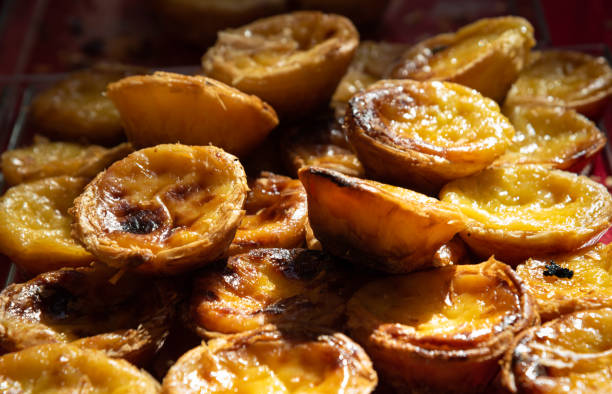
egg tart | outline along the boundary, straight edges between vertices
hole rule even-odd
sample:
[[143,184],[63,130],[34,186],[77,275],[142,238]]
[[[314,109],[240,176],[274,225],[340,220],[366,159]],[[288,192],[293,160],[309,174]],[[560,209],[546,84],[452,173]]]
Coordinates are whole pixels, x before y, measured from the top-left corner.
[[553,168],[568,169],[578,163],[584,162],[601,150],[606,145],[606,138],[593,122],[573,110],[560,107],[539,106],[516,106],[509,109],[507,114],[516,131],[512,143],[504,154],[494,162],[492,166],[510,166],[518,164],[538,164]]
[[612,70],[604,57],[595,57],[582,53],[572,51],[548,50],[547,51],[535,52],[532,56],[529,66],[524,69],[509,91],[504,106],[525,105],[539,105],[558,106],[573,109],[587,116],[594,116],[598,114],[605,104],[607,99],[612,93]]
[[605,307],[612,307],[612,245],[599,244],[570,254],[550,256],[548,258],[530,259],[516,267],[517,273],[529,287],[537,306],[538,311],[543,321],[551,320],[565,314],[581,310]]
[[0,357],[0,390],[5,393],[86,393],[90,394],[117,393],[151,394],[160,393],[160,384],[146,372],[137,368],[124,360],[109,358],[104,353],[90,349],[84,349],[72,345],[55,343],[41,345],[17,352],[4,355]]
[[0,252],[8,257],[28,276],[65,267],[84,266],[93,261],[94,257],[71,237],[71,229],[72,219],[68,213],[74,199],[82,192],[88,180],[81,177],[60,176],[43,179],[11,187],[0,199]]
[[503,384],[510,392],[531,393],[604,393],[612,391],[612,321],[612,309],[605,308],[577,312],[562,316],[539,327],[535,327],[527,331],[517,339],[513,349],[506,354],[503,367]]
[[467,218],[467,228],[459,234],[475,253],[484,258],[493,255],[508,263],[518,263],[528,258],[573,251],[596,242],[611,224],[612,212],[612,198],[604,186],[586,177],[558,170],[549,170],[541,166],[531,165],[484,170],[479,174],[451,182],[444,187],[440,194],[441,200],[457,206]]
[[499,371],[499,361],[510,346],[516,334],[537,322],[538,318],[526,288],[510,267],[491,258],[482,264],[451,266],[401,276],[393,276],[369,283],[355,293],[348,305],[348,326],[351,337],[364,346],[381,378],[401,392],[482,392]]
[[157,72],[152,75],[127,77],[108,86],[107,94],[119,110],[128,140],[137,148],[153,146],[158,144],[178,142],[189,145],[204,145],[213,144],[233,154],[242,155],[254,149],[278,123],[277,115],[271,107],[257,97],[249,95],[215,80],[198,75],[192,76],[163,72]]
[[104,94],[108,84],[130,75],[139,74],[146,74],[147,70],[139,67],[127,66],[115,64],[101,64],[88,69],[78,71],[46,90],[37,95],[32,102],[30,116],[37,130],[53,137],[68,140],[83,142],[107,144],[113,144],[125,139],[118,111],[113,104]]
[[456,32],[438,35],[419,43],[405,53],[392,72],[392,78],[420,80],[433,80],[454,82],[475,89],[483,95],[499,102],[503,100],[508,90],[528,61],[529,50],[535,45],[532,26],[526,19],[518,17],[499,17],[497,18],[484,18],[462,28]]
[[352,61],[347,71],[340,81],[332,97],[332,101],[331,105],[335,110],[337,115],[344,116],[346,106],[350,98],[355,94],[365,89],[379,80],[388,77],[393,66],[400,59],[403,54],[409,47],[407,44],[369,41],[364,41],[359,44]]
[[164,28],[175,36],[203,49],[214,43],[218,31],[231,27],[236,27],[250,22],[256,19],[285,11],[286,7],[285,0],[156,0],[154,4],[158,19]]
[[307,218],[307,204],[305,190],[299,180],[267,172],[263,172],[260,177],[250,182],[249,189],[244,208],[246,212],[240,223],[235,236],[228,250],[228,255],[234,255],[258,248],[292,248],[302,246],[305,240],[305,225]]
[[346,176],[338,172],[320,168],[311,167],[300,170],[299,176],[307,192],[309,220],[315,236],[321,243],[324,249],[336,255],[385,272],[404,273],[420,269],[431,267],[433,256],[439,248],[465,227],[462,214],[455,207],[414,191],[367,180]]
[[297,174],[300,168],[311,166],[331,169],[347,175],[360,177],[364,177],[364,168],[353,151],[340,122],[335,119],[318,119],[313,123],[306,123],[285,134],[283,144],[285,159],[288,168],[292,174]]
[[248,188],[245,173],[237,158],[214,146],[189,146],[176,144],[172,145],[162,145],[140,150],[115,163],[95,178],[75,201],[71,212],[75,218],[73,234],[87,249],[101,261],[115,267],[138,270],[143,273],[166,274],[176,274],[204,265],[222,256],[234,238],[235,232],[244,214],[243,207]]
[[76,346],[101,350],[111,357],[124,358],[133,363],[142,365],[148,361],[162,345],[167,335],[178,297],[177,290],[167,282],[127,273],[116,279],[116,271],[100,264],[89,267],[68,268],[42,274],[24,283],[11,284],[0,293],[0,349],[7,352],[17,351],[33,346],[46,343],[72,343]]
[[371,393],[377,384],[377,376],[366,353],[348,337],[339,333],[325,333],[313,329],[299,328],[280,331],[270,327],[216,339],[193,349],[183,355],[169,371],[163,382],[163,393],[262,393],[266,392],[281,393]]
[[51,142],[44,138],[38,138],[33,145],[18,149],[6,151],[1,155],[1,165],[6,183],[10,186],[22,183],[45,178],[64,175],[92,178],[115,161],[121,159],[133,151],[129,143],[124,143],[112,148],[107,148],[96,145],[84,145],[67,142]]
[[330,327],[341,327],[346,302],[361,279],[357,273],[351,274],[345,265],[323,252],[303,249],[257,249],[244,254],[231,257],[224,268],[205,272],[195,278],[186,321],[196,332],[205,337],[242,332],[260,327],[267,324],[286,325],[291,323]]
[[457,84],[445,82],[420,82],[409,80],[383,80],[351,98],[346,119],[346,127],[350,141],[368,174],[375,179],[411,188],[426,193],[434,194],[448,181],[475,173],[486,167],[506,150],[515,131],[508,120],[500,112],[496,103],[473,90]]
[[226,30],[219,33],[217,42],[206,53],[202,59],[202,64],[206,75],[233,86],[245,92],[256,95],[272,105],[282,118],[305,117],[315,109],[327,103],[340,79],[348,67],[359,40],[358,32],[348,18],[337,15],[311,11],[300,11],[261,19],[237,29]]

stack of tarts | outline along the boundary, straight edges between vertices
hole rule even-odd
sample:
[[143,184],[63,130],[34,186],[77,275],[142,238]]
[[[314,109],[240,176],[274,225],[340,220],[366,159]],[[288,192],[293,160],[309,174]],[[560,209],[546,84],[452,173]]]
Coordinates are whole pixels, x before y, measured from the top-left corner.
[[[18,266],[24,282],[11,284],[0,293],[0,388],[7,392],[328,393],[412,392],[609,392],[612,345],[612,250],[598,241],[612,224],[612,198],[603,185],[565,170],[581,168],[607,141],[591,120],[612,91],[612,71],[603,60],[569,52],[529,52],[535,43],[531,24],[517,16],[487,19],[414,45],[363,42],[349,19],[336,15],[302,11],[268,18],[221,33],[202,59],[204,75],[188,76],[108,65],[74,75],[38,97],[32,109],[32,121],[47,137],[71,138],[61,142],[37,136],[33,145],[2,154],[2,169],[9,188],[0,199],[0,250]],[[114,147],[85,144],[116,142],[116,129],[129,141]],[[71,106],[49,111],[67,96]]]

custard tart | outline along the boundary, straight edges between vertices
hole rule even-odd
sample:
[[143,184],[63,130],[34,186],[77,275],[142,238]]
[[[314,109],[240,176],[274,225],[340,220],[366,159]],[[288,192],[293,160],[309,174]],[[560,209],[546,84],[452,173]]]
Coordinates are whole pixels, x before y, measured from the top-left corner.
[[236,333],[258,328],[266,324],[285,325],[293,323],[337,328],[341,327],[346,302],[362,278],[354,272],[350,272],[347,266],[323,252],[303,249],[258,249],[247,253],[231,257],[224,268],[205,272],[195,278],[190,302],[185,322],[201,336],[208,337],[220,334]]
[[444,244],[465,227],[462,214],[455,207],[414,191],[367,180],[346,176],[338,172],[321,168],[310,167],[300,170],[299,176],[307,191],[309,221],[315,236],[321,243],[324,250],[342,258],[346,258],[375,269],[393,273],[403,273],[431,267],[434,254]]
[[272,105],[282,118],[303,117],[328,102],[337,84],[348,67],[359,40],[358,32],[350,21],[345,17],[313,11],[300,11],[261,19],[237,29],[232,29],[220,32],[216,43],[206,53],[202,59],[202,64],[206,75],[228,84],[248,93],[256,95]]
[[178,298],[177,290],[167,282],[126,273],[115,281],[116,270],[98,264],[91,267],[69,268],[42,274],[26,282],[10,285],[0,293],[0,350],[11,352],[46,343],[71,343],[76,346],[101,350],[111,357],[122,358],[139,365],[145,365],[162,345],[167,335]]
[[60,175],[79,176],[91,179],[115,161],[119,160],[131,153],[132,149],[130,143],[123,143],[112,148],[107,148],[96,145],[84,145],[67,142],[51,142],[44,138],[38,137],[33,145],[27,147],[6,151],[2,154],[1,159],[2,172],[7,185],[12,186],[17,184]]
[[499,102],[503,100],[508,90],[528,61],[529,50],[535,45],[532,25],[524,18],[508,16],[510,17],[485,18],[464,27],[453,33],[442,34],[423,41],[407,51],[391,73],[392,78],[420,80],[434,80],[454,82],[475,89],[482,94]]
[[467,393],[483,391],[499,371],[499,361],[510,346],[516,334],[536,323],[538,319],[527,289],[510,267],[492,258],[482,264],[451,266],[401,276],[392,276],[369,283],[355,293],[348,305],[348,330],[353,339],[364,346],[381,378],[401,392],[442,392]]
[[158,144],[178,142],[189,145],[204,145],[213,144],[235,155],[244,155],[252,150],[263,141],[268,134],[278,123],[277,115],[271,107],[257,97],[249,95],[215,80],[198,75],[192,76],[163,72],[157,72],[152,75],[127,77],[109,85],[106,93],[119,110],[128,140],[137,148],[153,146]]
[[612,391],[612,321],[612,308],[603,308],[578,312],[562,316],[539,327],[532,328],[519,337],[511,350],[506,355],[503,367],[503,384],[510,392],[531,393],[607,393]]
[[595,116],[601,111],[612,91],[612,70],[604,57],[595,57],[582,53],[571,51],[548,50],[534,53],[528,66],[521,73],[509,91],[504,105],[510,107],[516,105],[539,105],[558,106],[573,109],[587,116]]
[[478,174],[451,182],[444,187],[440,194],[441,200],[457,206],[467,218],[467,228],[460,233],[463,239],[475,253],[484,258],[494,255],[503,261],[514,264],[529,258],[573,251],[596,242],[610,226],[612,217],[612,198],[604,186],[586,177],[558,170],[551,170],[535,165],[518,166],[485,170]]
[[95,394],[116,393],[155,394],[161,392],[159,383],[146,372],[123,360],[109,358],[104,353],[90,349],[84,349],[72,345],[55,343],[41,345],[17,352],[4,355],[0,357],[0,390],[5,393],[46,393],[50,394],[71,393]]
[[612,307],[612,245],[600,244],[587,248],[571,254],[557,255],[539,259],[530,259],[516,267],[517,274],[524,280],[534,298],[539,313],[543,321],[547,321],[565,314],[581,310],[605,307]]
[[31,106],[31,119],[37,129],[46,134],[61,139],[92,143],[111,144],[124,140],[125,138],[118,111],[113,104],[104,94],[108,84],[130,75],[139,74],[146,74],[147,70],[139,67],[127,66],[115,64],[101,64],[88,69],[76,72],[35,97]]
[[492,165],[496,167],[520,164],[538,164],[552,168],[563,169],[568,169],[578,163],[585,162],[603,148],[606,143],[606,138],[593,122],[573,110],[560,107],[536,106],[516,106],[509,108],[506,114],[516,130],[512,143],[503,155],[498,158]]
[[318,393],[345,393],[366,394],[373,391],[377,383],[377,376],[368,357],[361,347],[343,334],[321,332],[314,329],[296,328],[279,331],[270,326],[260,329],[212,340],[185,353],[169,371],[163,382],[163,392],[168,394],[175,393]]
[[0,199],[0,252],[8,257],[27,275],[33,275],[66,267],[85,266],[95,258],[71,237],[71,229],[72,219],[68,213],[74,199],[82,192],[88,181],[85,177],[58,176],[39,180],[11,187]]
[[436,194],[442,186],[450,180],[471,175],[485,168],[507,149],[515,130],[506,117],[501,114],[495,102],[464,86],[447,82],[421,82],[409,80],[383,80],[351,98],[345,124],[350,141],[367,172],[373,179],[403,186],[426,193]]
[[75,201],[71,212],[75,218],[73,234],[86,248],[101,261],[115,267],[138,270],[143,273],[166,274],[177,274],[211,262],[224,254],[232,241],[244,213],[243,207],[248,189],[245,173],[237,158],[213,146],[189,146],[177,144],[173,145],[162,145],[140,150],[115,163],[95,178]]
[[244,208],[246,212],[240,223],[233,240],[228,250],[228,256],[247,252],[252,249],[263,248],[288,248],[301,247],[305,240],[305,225],[307,218],[307,209],[306,192],[299,180],[267,172],[263,172],[260,177],[250,182],[249,189]]

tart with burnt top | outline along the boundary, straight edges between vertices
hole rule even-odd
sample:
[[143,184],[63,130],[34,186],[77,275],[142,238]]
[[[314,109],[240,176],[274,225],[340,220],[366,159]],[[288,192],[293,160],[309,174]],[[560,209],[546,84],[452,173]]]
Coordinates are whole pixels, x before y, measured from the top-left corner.
[[264,327],[256,330],[212,340],[185,353],[169,371],[163,382],[163,393],[231,393],[235,392],[256,393],[268,392],[281,393],[371,393],[377,385],[377,376],[368,357],[361,347],[343,334],[323,331],[311,328],[293,327],[280,330],[273,327]]
[[350,99],[345,125],[350,140],[368,175],[374,179],[403,186],[426,193],[435,194],[448,181],[476,173],[489,165],[507,149],[514,134],[514,129],[495,102],[464,86],[447,82],[421,82],[409,80],[383,80],[371,86],[366,91],[356,94]]
[[217,41],[202,58],[202,64],[206,75],[228,84],[248,93],[256,95],[272,105],[282,118],[306,117],[312,111],[328,102],[338,82],[347,69],[359,41],[359,35],[351,21],[339,15],[329,14],[313,11],[300,11],[261,19],[237,29],[231,29],[219,32]]
[[100,351],[81,348],[68,344],[53,343],[36,346],[17,352],[4,355],[0,357],[0,388],[5,393],[89,393],[93,394],[114,393],[154,394],[161,392],[160,384],[146,372],[123,360],[110,358]]
[[503,100],[508,90],[528,61],[529,50],[535,45],[532,26],[525,18],[510,16],[509,17],[485,18],[463,27],[456,32],[438,35],[421,42],[406,52],[391,73],[392,78],[420,80],[434,80],[454,82],[474,89],[498,102]]
[[223,334],[231,334],[258,328],[268,324],[282,325],[295,324],[311,325],[338,328],[342,326],[346,302],[363,278],[357,273],[350,274],[347,266],[324,252],[304,249],[259,249],[229,258],[225,267],[204,272],[194,279],[192,294],[185,320],[189,326],[202,336],[207,337]]
[[72,213],[75,218],[73,234],[87,249],[101,261],[118,268],[133,269],[143,273],[166,274],[177,274],[206,264],[224,255],[232,240],[244,214],[243,207],[248,188],[245,173],[237,158],[214,146],[189,146],[176,144],[158,146],[140,150],[115,163],[95,178],[75,201]]
[[505,262],[517,264],[530,257],[538,257],[554,254],[571,252],[596,242],[610,226],[612,218],[612,198],[604,186],[586,177],[559,170],[551,170],[535,165],[522,165],[513,167],[487,169],[478,174],[451,182],[444,187],[440,194],[441,200],[458,207],[467,219],[467,227],[459,234],[473,251],[483,258],[493,255]]
[[356,292],[348,304],[348,327],[350,335],[365,348],[382,378],[401,392],[482,392],[499,371],[499,361],[510,346],[516,334],[538,322],[538,317],[527,289],[510,267],[492,258],[482,264],[449,266],[403,276],[392,276],[369,283]]
[[559,106],[575,110],[587,116],[594,116],[600,113],[608,98],[612,93],[612,69],[605,58],[593,56],[575,51],[549,50],[534,52],[531,56],[530,63],[520,74],[509,91],[504,105],[509,107],[517,105],[536,105]]
[[122,358],[139,365],[145,365],[163,344],[168,332],[178,298],[177,290],[166,281],[139,276],[127,273],[116,280],[116,271],[98,263],[94,266],[59,270],[42,274],[26,282],[9,285],[0,294],[0,348],[7,353],[46,343],[70,343],[79,347],[97,349],[114,358]]
[[178,142],[189,145],[205,145],[212,144],[236,155],[245,155],[257,147],[278,123],[278,118],[274,109],[257,97],[242,92],[216,80],[199,75],[191,76],[166,72],[157,72],[152,75],[127,77],[109,85],[107,90],[107,94],[119,111],[128,139],[137,149],[161,144]]
[[247,252],[252,249],[263,248],[291,248],[303,246],[305,239],[305,225],[307,218],[307,209],[306,192],[299,180],[267,172],[261,172],[260,177],[249,182],[249,190],[244,207],[245,215],[242,219],[227,253],[233,255]]
[[74,200],[83,190],[88,183],[88,178],[65,176],[57,176],[20,184],[9,189],[0,198],[0,252],[10,258],[26,276],[33,275],[66,267],[84,266],[95,260],[93,256],[71,237],[72,219],[68,212]]
[[604,308],[581,311],[562,316],[539,327],[535,327],[520,335],[504,358],[502,381],[506,389],[513,393],[604,393],[612,391],[612,371],[610,367],[612,360],[612,309]]
[[543,321],[547,321],[568,313],[588,309],[607,307],[612,307],[612,246],[599,243],[593,246],[574,253],[550,256],[546,258],[532,258],[516,267],[517,273],[529,287],[537,306],[538,311]]

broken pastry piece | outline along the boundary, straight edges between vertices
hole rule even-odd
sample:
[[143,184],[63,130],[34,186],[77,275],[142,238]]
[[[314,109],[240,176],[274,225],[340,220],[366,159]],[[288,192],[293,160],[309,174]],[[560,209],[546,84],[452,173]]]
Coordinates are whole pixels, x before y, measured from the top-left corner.
[[343,334],[333,333],[297,327],[278,330],[272,327],[266,327],[260,329],[212,340],[193,349],[183,355],[169,371],[163,382],[164,393],[229,393],[233,392],[254,393],[272,392],[277,393],[371,393],[377,385],[377,376],[368,357],[361,347]]
[[102,262],[115,267],[136,270],[143,273],[164,274],[177,274],[206,264],[224,255],[232,240],[244,214],[243,207],[248,188],[244,171],[237,158],[213,146],[189,146],[176,144],[158,146],[140,150],[115,163],[93,180],[75,201],[72,213],[75,218],[73,234],[86,248]]
[[206,337],[237,333],[258,328],[268,324],[282,325],[295,324],[341,329],[346,302],[362,279],[354,272],[350,273],[347,265],[323,252],[303,249],[258,249],[228,259],[227,265],[223,268],[205,272],[195,278],[190,302],[185,322],[201,336]]
[[393,273],[404,273],[432,267],[433,257],[437,250],[465,227],[462,214],[453,206],[414,191],[372,181],[346,176],[338,172],[321,168],[310,167],[300,170],[299,175],[308,195],[309,221],[315,236],[321,243],[324,249],[342,258],[346,258],[375,269]]
[[596,242],[610,226],[612,218],[612,198],[604,186],[586,177],[558,170],[549,170],[544,167],[535,165],[519,166],[484,170],[478,174],[451,182],[444,187],[440,193],[441,200],[458,207],[467,219],[467,228],[460,233],[461,237],[476,254],[483,258],[493,255],[506,263],[517,264],[528,258],[575,251]]
[[607,307],[612,307],[612,246],[598,243],[594,246],[569,254],[550,256],[546,258],[530,259],[516,267],[517,273],[529,287],[537,306],[538,311],[543,321],[547,321],[568,313],[588,309]]
[[84,349],[68,344],[51,343],[32,347],[21,351],[3,355],[0,359],[0,378],[2,391],[8,393],[116,393],[155,394],[161,392],[159,383],[146,372],[123,360],[110,358],[103,353],[92,349]]
[[0,199],[0,252],[10,258],[27,276],[55,270],[64,267],[85,266],[96,259],[71,237],[72,217],[67,213],[75,198],[81,193],[88,182],[88,178],[64,176],[58,176],[21,184],[8,189]]
[[216,43],[206,53],[202,59],[202,64],[206,75],[235,87],[240,90],[260,97],[271,105],[282,118],[306,117],[314,110],[326,104],[348,66],[359,41],[359,35],[352,22],[343,16],[311,11],[300,11],[261,19],[237,29],[232,29],[220,32]]
[[571,51],[548,50],[533,53],[529,65],[521,73],[509,91],[504,106],[511,107],[517,105],[536,105],[559,106],[574,110],[586,116],[594,116],[599,113],[612,93],[612,70],[604,57],[595,57],[582,53]]
[[509,16],[503,17],[481,19],[454,32],[438,35],[419,43],[405,53],[391,74],[391,78],[410,79],[422,81],[433,80],[453,82],[473,88],[485,96],[499,102],[503,100],[508,90],[528,61],[529,50],[535,45],[532,26],[525,18]]
[[538,317],[526,287],[510,267],[492,258],[482,264],[450,266],[406,275],[389,277],[369,283],[356,292],[348,304],[348,329],[351,336],[362,345],[371,358],[378,373],[399,392],[442,392],[465,393],[482,392],[500,370],[499,361],[510,347],[516,334],[538,322]]
[[112,148],[107,148],[96,145],[84,145],[67,142],[51,142],[43,137],[38,137],[32,146],[6,151],[1,156],[2,171],[6,182],[9,186],[55,176],[66,175],[91,179],[115,161],[119,160],[131,153],[132,149],[130,143],[124,143]]
[[164,280],[147,278],[127,273],[115,280],[116,271],[101,264],[91,266],[58,270],[42,274],[26,282],[10,285],[0,293],[0,350],[11,352],[46,343],[70,343],[80,347],[101,350],[110,357],[123,358],[137,365],[146,365],[163,344],[167,336],[178,298],[177,289]]
[[257,97],[242,92],[216,80],[197,75],[193,76],[164,72],[157,72],[152,75],[127,77],[109,85],[106,93],[119,110],[128,140],[138,149],[166,143],[181,143],[189,145],[205,145],[212,144],[236,155],[245,155],[262,142],[268,134],[279,123],[275,110]]
[[539,327],[535,327],[525,332],[518,338],[504,359],[502,380],[504,387],[513,393],[606,393],[612,391],[612,371],[610,367],[612,360],[612,308],[586,310],[562,316]]
[[409,80],[383,80],[351,98],[345,122],[348,137],[368,175],[374,179],[435,195],[443,185],[453,179],[464,177],[484,169],[506,150],[514,134],[514,128],[492,100],[467,87],[447,82],[421,82]]
[[494,167],[511,166],[519,164],[537,164],[552,168],[563,169],[568,169],[577,164],[585,162],[603,148],[606,143],[606,138],[593,122],[571,109],[560,107],[542,106],[538,105],[530,106],[523,106],[519,105],[509,108],[505,108],[506,114],[516,130],[512,143],[503,155],[496,159],[492,166]]
[[83,142],[106,144],[113,144],[126,139],[120,120],[119,113],[111,101],[104,95],[107,85],[130,75],[141,74],[146,74],[147,70],[143,68],[116,64],[101,64],[88,69],[76,72],[36,96],[32,103],[31,112],[32,121],[38,130],[50,136],[62,139]]
[[242,219],[227,253],[233,255],[244,253],[256,248],[288,248],[301,247],[305,240],[305,225],[307,218],[307,209],[306,192],[299,180],[266,172],[262,172],[260,177],[249,183],[250,190],[247,195],[245,206],[246,213]]

